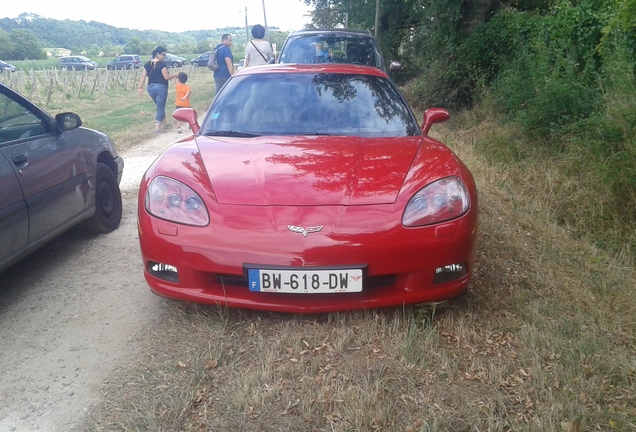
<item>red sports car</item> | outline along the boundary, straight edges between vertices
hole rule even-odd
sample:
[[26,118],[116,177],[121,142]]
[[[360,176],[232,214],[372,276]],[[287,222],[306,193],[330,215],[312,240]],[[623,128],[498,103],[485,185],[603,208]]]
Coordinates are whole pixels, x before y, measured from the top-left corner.
[[150,167],[141,181],[138,211],[139,237],[146,280],[155,294],[175,299],[265,310],[308,313],[395,306],[448,299],[464,292],[471,278],[477,235],[477,190],[471,173],[450,149],[427,135],[432,124],[449,119],[446,109],[427,109],[421,128],[395,84],[378,68],[338,64],[302,65],[286,64],[247,68],[234,75],[216,96],[200,127],[193,109],[178,109],[173,117],[191,125],[194,135],[171,146]]

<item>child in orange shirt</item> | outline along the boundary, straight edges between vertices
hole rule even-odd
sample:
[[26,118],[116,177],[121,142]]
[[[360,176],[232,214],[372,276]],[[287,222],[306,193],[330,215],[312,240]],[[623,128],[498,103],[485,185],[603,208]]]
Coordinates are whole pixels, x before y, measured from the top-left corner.
[[[177,78],[177,82],[175,86],[176,94],[176,99],[175,104],[176,108],[187,108],[191,107],[190,100],[191,88],[186,84],[188,77],[185,72],[180,72]],[[177,128],[177,132],[180,133],[182,132],[181,126],[181,122],[178,122]]]

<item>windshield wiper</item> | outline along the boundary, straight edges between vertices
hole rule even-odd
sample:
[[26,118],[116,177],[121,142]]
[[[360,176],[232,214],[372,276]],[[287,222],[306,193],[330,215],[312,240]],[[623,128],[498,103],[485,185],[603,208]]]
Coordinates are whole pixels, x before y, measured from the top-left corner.
[[248,138],[253,137],[257,137],[262,136],[259,134],[249,133],[237,131],[209,131],[202,135],[207,136],[213,136],[236,137],[243,137]]

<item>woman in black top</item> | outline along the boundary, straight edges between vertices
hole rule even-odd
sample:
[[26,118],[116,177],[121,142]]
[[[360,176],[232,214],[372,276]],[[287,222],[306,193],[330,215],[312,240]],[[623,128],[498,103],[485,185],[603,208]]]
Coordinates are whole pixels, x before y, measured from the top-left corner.
[[168,81],[178,76],[178,74],[169,74],[167,65],[164,61],[166,56],[166,50],[162,47],[157,47],[152,54],[152,59],[145,64],[143,70],[140,85],[138,89],[138,94],[143,94],[143,87],[146,77],[148,77],[148,93],[156,105],[156,127],[155,132],[162,132],[166,127],[165,120],[166,116],[165,112],[168,90]]

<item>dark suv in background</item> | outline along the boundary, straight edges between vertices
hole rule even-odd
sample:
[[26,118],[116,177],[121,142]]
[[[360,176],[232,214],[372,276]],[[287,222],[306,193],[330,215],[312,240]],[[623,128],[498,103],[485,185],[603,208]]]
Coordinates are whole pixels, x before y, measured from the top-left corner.
[[95,61],[93,61],[86,57],[82,56],[66,56],[59,59],[60,68],[62,71],[85,70],[93,70],[97,69],[98,65]]
[[136,69],[141,67],[142,63],[139,55],[122,55],[110,61],[106,65],[107,70],[123,69]]
[[0,60],[0,73],[3,73],[5,70],[9,72],[14,72],[16,71],[16,67],[15,66],[11,64]]
[[166,66],[176,68],[183,67],[187,62],[187,60],[183,57],[178,56],[170,53],[166,53],[166,57],[163,61],[168,65]]
[[190,61],[191,64],[195,66],[207,66],[208,61],[209,57],[211,51],[208,51],[201,54],[195,58]]
[[278,59],[278,63],[321,63],[328,62],[339,63],[358,64],[376,67],[386,72],[388,71],[402,70],[402,64],[393,60],[387,68],[374,36],[368,31],[345,29],[314,29],[295,31],[288,36],[281,49]]

